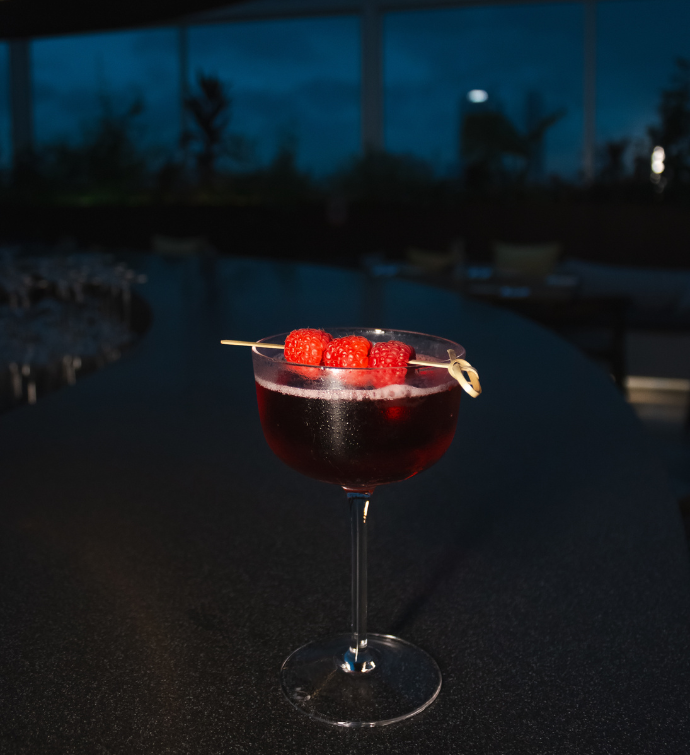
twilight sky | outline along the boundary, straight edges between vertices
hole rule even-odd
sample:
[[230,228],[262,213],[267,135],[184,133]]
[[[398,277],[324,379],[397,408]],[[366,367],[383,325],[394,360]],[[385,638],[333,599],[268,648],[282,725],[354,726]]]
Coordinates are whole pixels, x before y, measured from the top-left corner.
[[[563,108],[566,116],[547,134],[546,172],[575,176],[580,165],[582,148],[583,6],[578,2],[567,3],[470,8],[387,14],[384,27],[385,137],[388,150],[413,153],[432,161],[438,172],[452,171],[457,159],[460,102],[471,88],[482,88],[522,127],[525,123],[526,97],[536,92],[544,114]],[[231,129],[253,139],[258,161],[267,160],[287,135],[297,139],[300,164],[320,174],[329,171],[359,149],[359,22],[355,16],[191,27],[189,34],[189,69],[192,80],[197,71],[216,74],[232,86],[234,106]],[[75,139],[96,115],[104,94],[120,109],[140,95],[146,108],[141,120],[141,139],[164,150],[173,150],[179,131],[179,73],[176,29],[160,29],[37,40],[32,44],[36,133],[39,143],[63,137]],[[624,136],[642,138],[654,118],[660,90],[667,82],[675,56],[690,56],[690,2],[686,0],[609,0],[598,5],[597,134],[599,142]],[[6,45],[0,45],[0,161],[5,162],[9,152]]]

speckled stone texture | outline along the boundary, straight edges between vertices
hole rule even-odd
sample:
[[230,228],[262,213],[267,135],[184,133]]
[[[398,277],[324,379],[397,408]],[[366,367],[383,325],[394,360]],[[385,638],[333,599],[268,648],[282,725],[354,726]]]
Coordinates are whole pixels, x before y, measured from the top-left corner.
[[[64,390],[0,417],[1,594],[0,616],[0,754],[248,753],[522,755],[681,755],[689,750],[690,574],[679,514],[641,428],[606,376],[568,345],[537,327],[510,314],[411,283],[371,281],[352,271],[237,259],[166,261],[142,257],[131,261],[151,278],[142,291],[154,310],[153,329],[124,359]],[[293,710],[279,692],[278,669],[290,651],[312,639],[347,630],[349,605],[349,518],[342,491],[300,476],[272,457],[259,428],[249,350],[219,346],[220,338],[253,339],[298,327],[339,325],[394,327],[435,333],[461,342],[482,377],[483,396],[462,401],[458,435],[442,462],[413,480],[377,490],[370,512],[370,630],[397,634],[431,653],[445,676],[439,699],[418,718],[379,730],[343,730],[312,722]]]

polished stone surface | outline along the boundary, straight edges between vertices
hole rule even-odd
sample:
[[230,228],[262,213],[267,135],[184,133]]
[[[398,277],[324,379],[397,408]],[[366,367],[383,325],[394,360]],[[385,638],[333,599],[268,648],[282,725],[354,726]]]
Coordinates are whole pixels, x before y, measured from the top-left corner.
[[[690,739],[688,693],[690,686],[690,573],[681,522],[662,471],[639,424],[606,376],[565,342],[514,315],[412,283],[368,280],[351,271],[238,259],[167,261],[143,257],[133,261],[151,280],[142,290],[154,310],[150,333],[123,359],[77,384],[3,416],[0,422],[2,597],[0,604],[0,753],[305,753],[430,754],[683,753]],[[250,352],[217,344],[221,338],[251,339],[304,326],[370,325],[432,332],[462,342],[482,378],[483,396],[463,401],[456,442],[441,463],[412,480],[377,491],[370,515],[370,629],[399,635],[431,653],[445,679],[439,699],[415,720],[377,730],[343,730],[312,722],[296,712],[281,696],[278,671],[284,658],[300,644],[348,629],[349,579],[348,515],[342,491],[296,475],[274,458],[263,440],[255,404]]]

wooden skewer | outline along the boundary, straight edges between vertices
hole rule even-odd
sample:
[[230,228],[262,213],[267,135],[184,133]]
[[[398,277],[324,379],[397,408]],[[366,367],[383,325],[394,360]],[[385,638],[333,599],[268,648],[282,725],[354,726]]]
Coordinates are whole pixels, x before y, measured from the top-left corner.
[[[408,364],[418,366],[426,366],[447,369],[451,375],[457,380],[465,391],[470,395],[474,397],[478,396],[482,391],[477,372],[470,364],[463,359],[456,357],[454,350],[449,350],[450,362],[432,362],[420,360],[409,360]],[[228,340],[221,340],[221,345],[234,345],[255,347],[280,350],[284,350],[284,344],[275,344],[260,342],[251,342],[226,339]],[[469,377],[469,382],[462,373],[466,371]]]
[[[276,349],[283,350],[285,345],[259,342],[250,342],[235,340],[222,340],[220,344],[227,345],[256,346],[260,348]],[[448,369],[450,363],[433,362],[418,360],[409,360],[408,364],[423,366],[441,367]]]
[[[259,342],[250,342],[235,340],[222,340],[220,344],[227,345],[255,346],[262,348],[284,350],[284,345]],[[408,364],[423,366],[440,367],[448,369],[450,362],[433,362],[418,360],[409,360]]]
[[226,345],[253,346],[251,347],[257,346],[262,348],[277,349],[284,350],[284,345],[279,344],[275,344],[256,342],[251,342],[236,340],[221,340],[221,344]]

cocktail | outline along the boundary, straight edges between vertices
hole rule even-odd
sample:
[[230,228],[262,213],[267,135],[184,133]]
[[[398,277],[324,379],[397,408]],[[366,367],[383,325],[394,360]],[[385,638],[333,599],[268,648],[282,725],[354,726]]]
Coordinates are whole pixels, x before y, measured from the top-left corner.
[[[352,633],[312,642],[291,653],[280,670],[283,691],[293,706],[310,717],[333,724],[351,727],[380,726],[410,717],[430,705],[440,692],[441,674],[434,660],[424,651],[397,637],[367,633],[367,523],[372,493],[377,486],[407,479],[428,468],[442,457],[454,437],[462,389],[475,396],[481,391],[475,371],[464,359],[464,348],[448,340],[418,333],[373,329],[333,329],[329,332],[306,330],[266,338],[253,346],[253,361],[260,418],[268,445],[282,461],[308,477],[343,486],[350,503],[352,547]],[[304,337],[295,351],[296,334],[310,333],[311,342]]]

